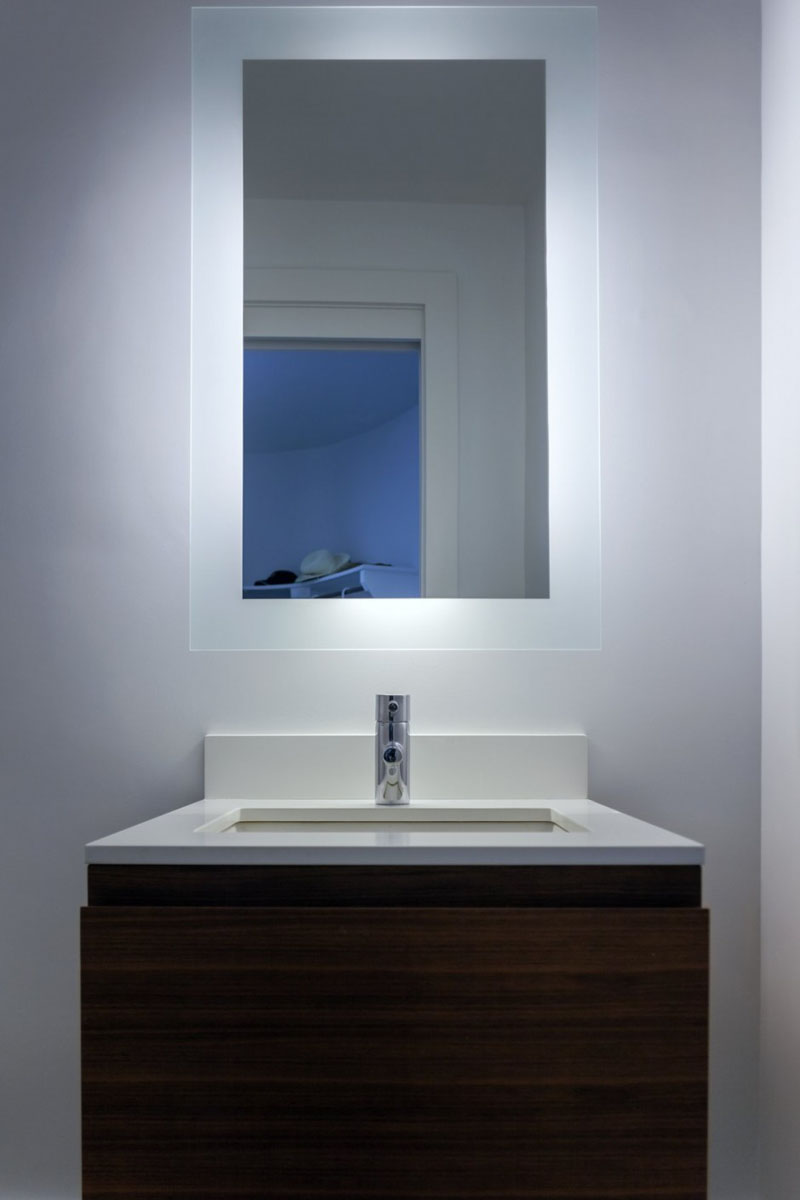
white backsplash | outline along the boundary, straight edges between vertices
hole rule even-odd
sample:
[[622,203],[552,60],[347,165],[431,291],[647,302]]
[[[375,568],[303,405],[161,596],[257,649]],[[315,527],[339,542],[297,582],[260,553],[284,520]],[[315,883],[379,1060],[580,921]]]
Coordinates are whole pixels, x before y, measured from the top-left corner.
[[[588,795],[588,748],[585,734],[539,735],[414,735],[411,744],[411,799],[430,801],[479,801],[581,799]],[[228,809],[232,800],[313,801],[335,804],[373,799],[374,784],[374,738],[370,735],[211,735],[205,737],[205,805],[209,818]]]

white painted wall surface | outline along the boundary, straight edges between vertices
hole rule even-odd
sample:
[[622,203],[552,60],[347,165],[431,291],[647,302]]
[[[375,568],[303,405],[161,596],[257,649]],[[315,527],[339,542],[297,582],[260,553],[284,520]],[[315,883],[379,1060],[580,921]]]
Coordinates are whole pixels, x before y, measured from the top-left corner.
[[73,1200],[78,1194],[77,911],[85,892],[81,847],[87,841],[201,796],[201,736],[212,731],[369,731],[375,691],[411,691],[418,731],[588,731],[592,797],[707,843],[706,897],[713,910],[712,1199],[752,1200],[756,1193],[759,767],[759,17],[757,0],[599,0],[600,264],[604,648],[600,653],[190,653],[188,649],[189,243],[189,8],[188,1],[6,0],[0,13],[0,144],[4,217],[0,226],[0,490],[2,686],[0,773],[3,800],[0,1021],[2,1025],[0,1193],[4,1200]]
[[794,1200],[800,1191],[800,888],[794,852],[800,844],[800,540],[800,366],[797,343],[800,308],[797,280],[800,276],[800,169],[797,154],[800,133],[800,12],[796,0],[763,0],[763,515],[762,538],[763,588],[762,1003],[763,1197],[767,1200]]

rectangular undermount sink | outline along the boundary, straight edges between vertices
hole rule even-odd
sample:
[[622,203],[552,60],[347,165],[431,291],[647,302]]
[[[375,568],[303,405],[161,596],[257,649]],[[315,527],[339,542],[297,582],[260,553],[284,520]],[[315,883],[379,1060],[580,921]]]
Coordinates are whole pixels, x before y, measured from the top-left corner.
[[478,832],[494,828],[534,833],[587,832],[583,826],[549,807],[513,804],[478,806],[474,805],[412,804],[405,806],[382,806],[366,803],[334,806],[293,803],[285,805],[234,807],[201,826],[195,832],[213,834],[240,834],[277,832],[282,827],[295,827],[299,824],[327,827],[333,831],[351,831],[357,828],[392,825],[408,829],[418,828],[430,833],[456,826]]

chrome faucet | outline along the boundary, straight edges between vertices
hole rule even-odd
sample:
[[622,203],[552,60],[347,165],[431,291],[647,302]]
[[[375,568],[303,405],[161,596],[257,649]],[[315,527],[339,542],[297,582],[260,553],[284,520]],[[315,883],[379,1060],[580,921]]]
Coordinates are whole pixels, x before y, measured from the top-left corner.
[[409,765],[410,747],[408,722],[411,696],[378,694],[376,698],[375,781],[375,802],[379,805],[404,805],[410,802],[409,778]]

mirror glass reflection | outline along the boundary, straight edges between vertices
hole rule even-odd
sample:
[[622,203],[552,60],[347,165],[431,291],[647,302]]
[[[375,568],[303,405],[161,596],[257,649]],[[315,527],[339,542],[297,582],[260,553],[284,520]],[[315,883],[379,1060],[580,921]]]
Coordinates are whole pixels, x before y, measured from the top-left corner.
[[407,597],[420,595],[419,549],[420,545],[420,343],[389,341],[247,339],[244,352],[243,595],[246,599]]
[[[537,60],[453,60],[255,60],[243,62],[245,300],[242,591],[244,599],[437,596],[541,598],[549,595],[545,222],[545,62]],[[446,466],[430,433],[443,400],[436,382],[425,373],[432,332],[422,304],[407,304],[412,272],[433,272],[452,277],[457,335],[451,347],[458,402],[445,441],[456,448],[452,514],[445,532],[457,563],[452,581],[438,572],[431,530],[443,528],[437,499]],[[382,317],[365,303],[349,308],[343,336],[334,337],[324,318],[340,316],[328,284],[337,270],[397,279],[397,300],[382,303]],[[305,293],[260,295],[252,280],[265,272],[304,271]],[[418,337],[384,326],[384,316],[417,308]],[[309,310],[324,314],[310,331]]]

